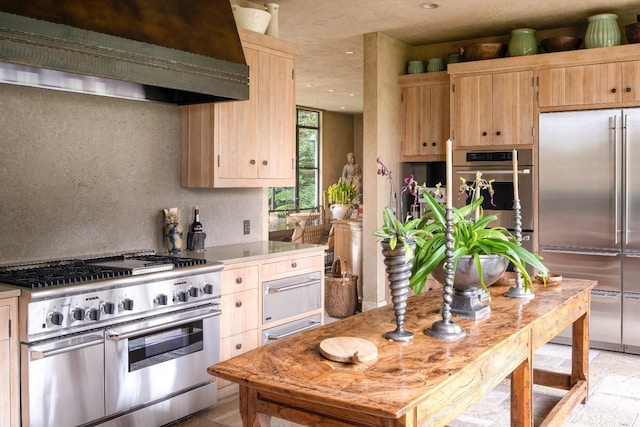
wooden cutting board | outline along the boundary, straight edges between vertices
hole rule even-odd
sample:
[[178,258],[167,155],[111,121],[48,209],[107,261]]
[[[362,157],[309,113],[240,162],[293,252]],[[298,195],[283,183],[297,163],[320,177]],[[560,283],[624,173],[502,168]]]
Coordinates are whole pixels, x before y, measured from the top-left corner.
[[323,340],[320,344],[320,353],[329,360],[346,363],[362,363],[377,359],[377,348],[375,344],[365,339],[354,337],[334,337]]

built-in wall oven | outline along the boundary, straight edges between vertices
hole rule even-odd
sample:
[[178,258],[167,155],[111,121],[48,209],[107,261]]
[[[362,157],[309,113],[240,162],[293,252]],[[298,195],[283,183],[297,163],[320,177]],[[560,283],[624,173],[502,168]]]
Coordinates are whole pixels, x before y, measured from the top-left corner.
[[[494,150],[490,151],[465,149],[453,151],[453,205],[460,207],[470,202],[470,197],[458,191],[463,177],[468,183],[474,180],[478,171],[482,173],[482,179],[493,180],[492,185],[494,193],[492,198],[485,189],[481,192],[484,197],[482,205],[485,216],[495,214],[499,217],[491,226],[502,226],[513,232],[515,228],[515,212],[513,206],[514,199],[513,150]],[[534,235],[534,153],[532,149],[517,149],[518,161],[518,190],[521,208],[522,246],[533,252],[535,248]],[[527,271],[533,274],[533,268],[527,265]]]

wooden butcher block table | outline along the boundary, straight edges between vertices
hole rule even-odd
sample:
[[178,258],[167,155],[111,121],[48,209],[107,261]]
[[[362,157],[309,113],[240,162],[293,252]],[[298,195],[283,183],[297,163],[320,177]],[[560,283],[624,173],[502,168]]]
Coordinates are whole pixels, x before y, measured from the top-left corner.
[[[415,333],[414,340],[407,343],[387,341],[382,334],[394,329],[394,312],[391,306],[375,309],[272,343],[210,367],[208,373],[240,384],[240,409],[244,426],[270,425],[271,415],[305,425],[324,426],[442,426],[454,419],[507,377],[511,377],[511,417],[513,426],[532,426],[532,387],[534,382],[569,391],[548,415],[543,425],[559,425],[568,418],[577,405],[586,401],[588,394],[588,324],[591,290],[597,282],[586,280],[564,279],[560,285],[543,287],[535,284],[536,298],[527,301],[503,297],[509,287],[492,285],[491,315],[480,320],[453,318],[467,333],[466,337],[452,341],[432,338],[422,332],[441,316],[437,312],[442,305],[441,293],[436,291],[409,298],[404,328]],[[573,324],[573,358],[571,375],[532,370],[534,351]],[[377,348],[377,357],[367,362],[351,364],[332,361],[322,356],[319,350],[320,343],[331,337],[358,337],[372,342]]]

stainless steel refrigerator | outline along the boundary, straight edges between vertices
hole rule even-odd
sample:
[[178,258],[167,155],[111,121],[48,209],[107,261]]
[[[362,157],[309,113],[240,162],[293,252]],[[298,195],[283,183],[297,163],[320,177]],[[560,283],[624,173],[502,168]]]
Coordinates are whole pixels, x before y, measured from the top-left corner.
[[[636,353],[640,353],[640,108],[543,113],[539,117],[539,246],[543,261],[550,271],[568,277],[595,279],[600,283],[592,292],[590,328],[591,347]],[[568,342],[570,330],[563,332],[556,342]]]

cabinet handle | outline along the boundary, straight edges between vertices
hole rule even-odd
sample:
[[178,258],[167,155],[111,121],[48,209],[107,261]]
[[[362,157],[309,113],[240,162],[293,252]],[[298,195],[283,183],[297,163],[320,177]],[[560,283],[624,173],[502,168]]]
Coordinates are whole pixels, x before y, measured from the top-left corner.
[[236,279],[236,283],[239,284],[241,284],[243,282],[243,278],[241,277],[237,277]]
[[482,136],[487,136],[487,132],[485,130],[483,133],[482,131]]
[[262,165],[266,165],[264,166],[268,165],[268,161],[264,160],[262,163],[264,164]]
[[251,159],[250,162],[251,165],[255,165],[256,163],[257,162],[253,159]]
[[243,304],[242,301],[236,301],[236,307],[242,307]]
[[432,141],[432,146],[435,147],[437,145],[435,141],[433,143]]
[[237,350],[240,350],[242,348],[242,344],[241,343],[237,343],[239,344],[235,344],[237,345],[235,346]]
[[627,93],[633,92],[632,91],[631,87],[627,87],[626,90]]
[[293,261],[291,264],[292,268],[296,268],[297,266],[297,262]]
[[498,130],[496,133],[497,136],[500,136],[501,134],[500,130],[499,132]]
[[615,93],[614,94],[617,92],[616,88],[612,88],[614,89],[611,89],[611,93]]
[[424,141],[422,144],[423,147],[426,147],[427,145],[426,141],[425,143]]

